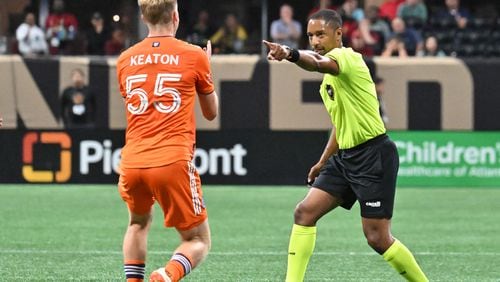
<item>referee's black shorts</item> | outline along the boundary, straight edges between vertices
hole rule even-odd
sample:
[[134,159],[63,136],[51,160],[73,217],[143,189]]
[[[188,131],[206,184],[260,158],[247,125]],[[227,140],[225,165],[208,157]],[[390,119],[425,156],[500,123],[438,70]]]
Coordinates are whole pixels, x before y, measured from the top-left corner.
[[394,200],[397,174],[399,166],[399,158],[395,144],[386,134],[382,134],[359,145],[349,149],[341,150],[335,155],[331,157],[321,170],[319,175],[311,186],[325,191],[336,197],[340,197],[343,200],[341,206],[346,209],[351,209],[356,200],[360,202],[361,216],[367,218],[391,218],[393,213]]

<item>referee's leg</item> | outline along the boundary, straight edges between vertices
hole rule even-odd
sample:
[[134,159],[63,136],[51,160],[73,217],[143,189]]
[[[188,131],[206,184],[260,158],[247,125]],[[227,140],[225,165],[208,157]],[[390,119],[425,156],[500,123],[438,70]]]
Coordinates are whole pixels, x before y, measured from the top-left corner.
[[310,258],[314,250],[316,238],[316,222],[324,215],[339,205],[339,200],[328,193],[317,188],[312,187],[304,199],[297,204],[294,213],[294,224],[291,233],[289,242],[287,271],[286,278],[286,282],[302,282],[304,278],[306,269]]
[[369,245],[377,252],[401,275],[409,281],[424,282],[428,280],[408,248],[391,235],[391,220],[393,212],[397,174],[399,166],[399,159],[396,147],[394,143],[387,138],[383,143],[375,145],[380,154],[377,154],[378,160],[382,165],[382,169],[384,173],[381,174],[380,182],[376,181],[371,184],[372,186],[364,196],[360,201],[363,231]]
[[362,218],[363,231],[367,240],[369,245],[376,251],[383,256],[383,257],[397,272],[409,281],[421,282],[428,281],[428,280],[416,261],[414,257],[407,247],[398,240],[392,236],[390,230],[391,220],[382,218]]

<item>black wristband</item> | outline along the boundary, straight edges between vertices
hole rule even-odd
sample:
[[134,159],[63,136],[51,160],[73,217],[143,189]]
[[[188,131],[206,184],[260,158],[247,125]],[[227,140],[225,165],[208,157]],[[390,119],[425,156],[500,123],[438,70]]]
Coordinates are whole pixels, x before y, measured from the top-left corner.
[[289,54],[289,55],[286,59],[289,61],[294,63],[298,61],[300,57],[300,54],[298,50],[293,48],[290,48],[288,47],[290,51]]

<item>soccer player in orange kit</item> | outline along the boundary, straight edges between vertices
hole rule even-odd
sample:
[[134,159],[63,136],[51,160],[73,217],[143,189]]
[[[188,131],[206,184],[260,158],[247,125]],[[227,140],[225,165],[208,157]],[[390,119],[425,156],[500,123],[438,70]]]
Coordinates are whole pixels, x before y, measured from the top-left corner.
[[211,47],[209,42],[205,50],[175,38],[175,34],[179,25],[179,15],[176,0],[138,0],[143,20],[147,24],[149,32],[147,37],[121,54],[117,62],[117,73],[121,94],[124,99],[127,119],[126,140],[122,153],[120,168],[119,191],[129,210],[129,222],[123,243],[124,271],[128,282],[144,280],[145,264],[147,248],[147,237],[152,219],[152,207],[156,200],[164,212],[164,223],[166,227],[174,227],[180,234],[181,242],[166,265],[152,272],[149,281],[179,281],[205,258],[210,248],[211,241],[206,209],[203,201],[200,178],[192,162],[195,146],[195,120],[194,109],[196,96],[198,96],[203,116],[212,121],[218,113],[218,98],[212,81],[209,60],[211,53]]

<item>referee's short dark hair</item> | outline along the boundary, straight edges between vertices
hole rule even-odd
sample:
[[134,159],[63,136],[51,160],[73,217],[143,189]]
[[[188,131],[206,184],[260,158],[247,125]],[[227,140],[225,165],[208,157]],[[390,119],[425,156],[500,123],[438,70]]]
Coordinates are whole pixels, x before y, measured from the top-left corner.
[[342,19],[339,13],[334,10],[328,9],[323,9],[316,12],[309,17],[308,21],[310,20],[314,20],[321,19],[325,20],[326,24],[333,24],[333,28],[336,29],[342,27]]

